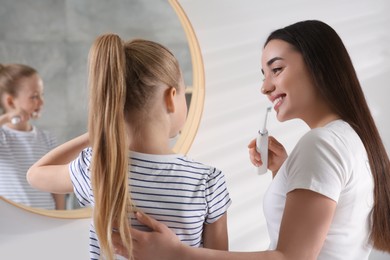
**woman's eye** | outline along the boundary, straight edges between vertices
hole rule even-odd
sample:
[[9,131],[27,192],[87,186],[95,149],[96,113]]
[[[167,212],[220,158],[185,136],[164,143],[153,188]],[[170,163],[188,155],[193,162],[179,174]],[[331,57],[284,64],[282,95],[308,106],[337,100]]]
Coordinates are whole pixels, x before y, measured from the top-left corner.
[[273,74],[275,74],[282,70],[282,68],[281,67],[277,67],[272,69]]

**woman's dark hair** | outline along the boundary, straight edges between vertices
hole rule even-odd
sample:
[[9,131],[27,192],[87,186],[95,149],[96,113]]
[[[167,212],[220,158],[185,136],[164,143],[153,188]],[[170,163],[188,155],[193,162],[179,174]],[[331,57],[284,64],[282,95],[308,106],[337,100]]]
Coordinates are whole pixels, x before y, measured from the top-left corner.
[[334,111],[344,120],[350,124],[360,137],[366,149],[368,156],[375,185],[374,192],[374,204],[372,212],[372,224],[371,239],[375,248],[384,251],[390,252],[390,167],[389,158],[372,116],[351,60],[347,51],[342,41],[336,32],[330,26],[323,22],[314,20],[309,20],[296,23],[281,29],[272,32],[266,41],[264,47],[270,41],[275,39],[282,40],[290,44],[301,54],[319,92]]

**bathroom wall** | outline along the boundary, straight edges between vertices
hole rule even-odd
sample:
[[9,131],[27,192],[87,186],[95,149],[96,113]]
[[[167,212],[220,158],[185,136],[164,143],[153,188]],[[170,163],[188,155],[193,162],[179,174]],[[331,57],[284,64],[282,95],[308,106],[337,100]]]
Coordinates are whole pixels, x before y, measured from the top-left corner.
[[45,105],[42,117],[34,123],[39,126],[53,132],[61,143],[84,132],[87,124],[87,57],[89,49],[94,39],[100,34],[108,32],[118,33],[124,40],[135,38],[142,38],[157,41],[169,47],[178,59],[183,70],[186,84],[192,86],[192,70],[190,56],[187,41],[183,30],[176,14],[166,0],[143,1],[139,0],[117,0],[113,1],[97,0],[17,0],[0,0],[0,63],[25,63],[34,67],[40,72],[45,84]]

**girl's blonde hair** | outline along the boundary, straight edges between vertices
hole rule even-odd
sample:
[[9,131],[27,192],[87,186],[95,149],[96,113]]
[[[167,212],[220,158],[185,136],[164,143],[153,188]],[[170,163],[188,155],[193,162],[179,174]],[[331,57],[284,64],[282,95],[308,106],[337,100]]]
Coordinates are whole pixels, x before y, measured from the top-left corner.
[[123,243],[131,260],[132,256],[132,242],[129,230],[129,215],[132,209],[128,185],[129,160],[128,155],[131,137],[127,128],[142,123],[155,92],[156,88],[164,85],[178,89],[181,74],[177,60],[168,49],[157,43],[145,40],[135,40],[123,43],[119,36],[112,34],[106,34],[98,37],[91,48],[89,55],[89,86],[90,92],[89,115],[89,133],[93,154],[91,164],[92,185],[94,196],[94,225],[98,237],[102,255],[111,260],[114,256],[114,250],[112,238],[112,228],[117,228]]
[[37,74],[37,71],[33,68],[29,66],[22,64],[0,64],[0,106],[1,110],[5,111],[4,105],[2,102],[2,98],[5,93],[15,97],[19,91],[19,87],[18,83],[20,79],[28,77]]

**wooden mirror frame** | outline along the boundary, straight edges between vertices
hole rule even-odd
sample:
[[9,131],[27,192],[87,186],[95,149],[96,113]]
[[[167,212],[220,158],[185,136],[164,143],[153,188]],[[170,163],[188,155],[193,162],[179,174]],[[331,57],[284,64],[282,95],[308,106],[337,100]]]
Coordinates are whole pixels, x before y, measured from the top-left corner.
[[[178,139],[173,148],[174,152],[179,153],[186,154],[192,144],[198,129],[203,110],[205,91],[205,87],[204,66],[199,44],[192,26],[184,11],[178,2],[178,0],[169,0],[170,4],[176,13],[185,32],[186,37],[188,41],[192,64],[193,80],[193,86],[189,89],[191,96],[191,104],[189,108],[187,119],[179,138]],[[90,218],[92,215],[92,208],[84,208],[72,210],[53,210],[37,209],[5,199],[4,197],[0,196],[1,199],[14,206],[32,213],[55,218],[71,219]]]

